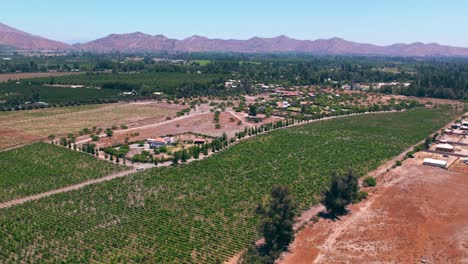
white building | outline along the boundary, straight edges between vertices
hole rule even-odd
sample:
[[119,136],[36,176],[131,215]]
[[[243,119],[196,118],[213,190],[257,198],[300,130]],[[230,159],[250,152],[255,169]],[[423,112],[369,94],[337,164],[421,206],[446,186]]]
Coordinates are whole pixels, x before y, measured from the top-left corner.
[[430,158],[425,158],[423,164],[423,165],[430,166],[438,167],[442,168],[446,168],[447,162],[448,161],[434,159]]
[[454,146],[453,146],[449,144],[443,143],[444,144],[440,144],[436,145],[436,149],[437,151],[450,152],[454,152]]

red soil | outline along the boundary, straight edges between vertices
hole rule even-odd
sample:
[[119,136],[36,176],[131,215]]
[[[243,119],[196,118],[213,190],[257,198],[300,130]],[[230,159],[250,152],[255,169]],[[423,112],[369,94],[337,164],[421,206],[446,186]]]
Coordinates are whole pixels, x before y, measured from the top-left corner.
[[351,206],[351,213],[336,221],[321,219],[316,224],[310,224],[298,233],[289,253],[285,254],[279,263],[403,263],[420,263],[425,260],[429,263],[466,263],[468,259],[468,199],[466,199],[466,187],[468,183],[468,175],[436,168],[406,163],[404,165],[382,176],[378,182],[379,187],[369,190],[370,194],[368,200],[356,205]]

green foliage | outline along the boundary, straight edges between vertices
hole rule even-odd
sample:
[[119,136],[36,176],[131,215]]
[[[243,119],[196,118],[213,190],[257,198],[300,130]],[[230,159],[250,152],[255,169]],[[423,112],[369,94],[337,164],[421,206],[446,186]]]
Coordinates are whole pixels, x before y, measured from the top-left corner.
[[112,137],[113,136],[113,132],[111,128],[106,128],[105,133],[107,137]]
[[375,178],[371,176],[366,177],[363,181],[363,186],[366,187],[375,187],[377,183]]
[[78,183],[88,179],[97,178],[101,177],[113,172],[124,170],[126,168],[115,166],[107,162],[98,160],[87,154],[74,151],[61,147],[44,143],[37,143],[8,151],[0,152],[0,194],[0,202],[38,193]]
[[[155,168],[127,177],[105,182],[74,191],[44,198],[34,202],[0,210],[0,232],[9,236],[0,236],[1,249],[0,262],[9,263],[34,259],[38,262],[67,262],[82,263],[97,262],[112,263],[133,262],[137,259],[147,258],[149,263],[214,263],[220,259],[225,260],[244,249],[261,236],[258,230],[260,219],[254,212],[256,205],[275,185],[290,185],[298,204],[298,209],[305,209],[318,202],[314,198],[329,186],[332,171],[342,172],[352,168],[357,176],[367,175],[368,171],[376,168],[381,162],[397,155],[443,125],[457,114],[446,110],[415,109],[408,112],[358,116],[315,123],[271,132],[240,143],[212,157],[177,167]],[[36,249],[33,253],[27,251],[28,245],[35,245]]]
[[357,194],[355,202],[359,202],[365,199],[367,199],[368,193],[364,191],[360,191],[358,192],[357,193]]
[[130,147],[126,144],[123,145],[117,149],[116,148],[108,147],[104,149],[104,152],[107,154],[121,158],[124,158],[126,154],[130,151]]
[[335,173],[332,175],[331,180],[330,188],[324,193],[324,197],[322,203],[333,217],[345,214],[347,212],[346,207],[348,205],[356,200],[357,200],[357,193],[359,188],[358,184],[358,180],[356,176],[351,172],[344,175],[339,175]]
[[261,256],[267,255],[272,259],[276,259],[284,249],[285,250],[294,238],[293,226],[294,222],[295,212],[297,205],[289,187],[277,185],[278,186],[273,186],[269,200],[266,204],[260,204],[257,210],[257,214],[259,214],[261,218],[261,225],[260,229],[262,234],[265,239],[265,244],[258,253]]

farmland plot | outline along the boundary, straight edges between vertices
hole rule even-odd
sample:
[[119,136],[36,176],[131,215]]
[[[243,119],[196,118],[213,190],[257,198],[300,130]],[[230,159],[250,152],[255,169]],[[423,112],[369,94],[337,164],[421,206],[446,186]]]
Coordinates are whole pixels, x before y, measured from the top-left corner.
[[109,162],[98,160],[87,154],[81,153],[45,143],[36,143],[31,145],[16,149],[0,152],[0,202],[4,202],[10,200],[81,182],[88,179],[99,178],[113,172],[122,171],[127,167],[114,165]]
[[155,104],[142,104],[122,103],[118,104],[96,105],[45,109],[4,113],[0,114],[0,126],[17,130],[39,136],[47,137],[50,134],[62,134],[80,131],[84,128],[91,128],[94,126],[100,126],[104,128],[114,125],[127,124],[127,123],[148,118],[159,118],[164,119],[164,117],[173,115],[182,107],[177,105]]
[[259,236],[256,229],[258,222],[253,210],[275,184],[285,184],[291,187],[302,210],[317,202],[317,195],[325,189],[328,183],[328,177],[332,172],[352,169],[361,176],[375,168],[383,161],[397,155],[411,145],[420,141],[433,131],[441,127],[457,114],[449,110],[438,110],[416,109],[408,112],[358,116],[319,122],[303,126],[275,131],[238,144],[215,156],[177,168],[157,168],[129,177],[46,198],[0,211],[0,262],[22,261],[27,262],[70,262],[85,263],[94,261],[107,263],[116,262],[195,263],[214,263],[225,260],[244,248]]

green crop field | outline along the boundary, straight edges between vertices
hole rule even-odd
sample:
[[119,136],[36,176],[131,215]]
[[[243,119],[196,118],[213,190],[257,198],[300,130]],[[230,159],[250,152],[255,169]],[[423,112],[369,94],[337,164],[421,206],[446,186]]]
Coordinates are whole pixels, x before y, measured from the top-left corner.
[[[212,81],[224,76],[217,74],[205,74],[189,73],[167,72],[152,72],[150,73],[120,73],[116,74],[106,73],[92,73],[81,75],[74,75],[55,77],[54,78],[55,83],[62,84],[69,84],[73,85],[78,84],[96,87],[100,87],[107,83],[123,83],[137,86],[146,85],[151,89],[165,92],[169,92],[169,89],[173,89],[185,84],[207,84],[212,83]],[[34,81],[43,81],[47,82],[51,78],[39,78]]]
[[4,202],[9,200],[43,192],[81,182],[87,179],[95,178],[99,178],[113,172],[125,170],[125,166],[117,166],[109,162],[98,160],[87,154],[81,153],[45,143],[36,143],[21,148],[0,152],[0,202]]
[[304,209],[317,202],[317,197],[328,185],[329,176],[332,172],[352,169],[360,175],[364,175],[385,160],[397,155],[445,124],[458,114],[450,110],[415,109],[408,112],[365,115],[331,120],[275,131],[238,144],[210,158],[175,168],[157,168],[127,177],[46,198],[10,208],[0,210],[0,262],[54,262],[77,263],[99,262],[110,263],[140,262],[159,263],[215,263],[226,259],[240,251],[259,236],[256,230],[258,222],[253,209],[269,192],[274,184],[285,184],[291,187],[300,204],[300,208]]
[[74,88],[56,87],[36,85],[8,83],[0,83],[0,100],[9,100],[16,99],[18,102],[23,103],[30,100],[30,98],[33,94],[37,94],[39,96],[39,100],[52,104],[63,104],[69,102],[93,102],[97,100],[109,99],[113,99],[115,100],[122,97],[118,95],[123,91],[115,90],[84,88]]

